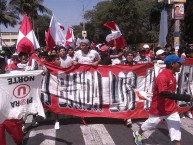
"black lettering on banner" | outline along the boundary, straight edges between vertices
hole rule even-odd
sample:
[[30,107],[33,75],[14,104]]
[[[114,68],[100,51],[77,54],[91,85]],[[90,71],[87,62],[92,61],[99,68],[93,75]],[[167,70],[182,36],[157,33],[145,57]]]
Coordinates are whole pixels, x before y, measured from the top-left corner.
[[28,104],[32,103],[33,99],[32,97],[29,99],[27,99],[27,104]]
[[136,75],[134,72],[128,72],[126,78],[127,79],[126,82],[126,91],[128,102],[128,108],[129,110],[133,110],[135,109],[135,105],[136,97],[134,90],[136,87],[137,76]]
[[85,97],[86,92],[85,88],[86,90],[86,83],[85,72],[81,72],[83,73],[80,73],[80,89],[81,87],[80,92],[80,97],[79,95],[80,98],[79,99],[81,104],[81,108],[85,110],[86,110],[85,105],[85,99],[86,95]]
[[193,79],[193,67],[189,65],[188,66],[184,65],[182,66],[182,70],[180,74],[179,73],[178,82],[178,93],[183,94],[187,94],[192,95],[192,91],[191,88],[193,87],[191,87],[193,84],[192,85]]
[[104,108],[102,108],[103,106],[103,102],[102,87],[102,78],[101,74],[97,71],[95,71],[94,74],[94,83],[93,81],[94,85],[94,89],[93,100],[93,106],[95,111],[100,111]]
[[18,77],[18,82],[21,83],[23,82],[23,77]]
[[15,104],[17,107],[20,106],[20,102],[19,101],[15,101]]
[[33,103],[33,98],[32,97],[27,99],[22,99],[18,101],[16,101],[10,102],[12,108],[17,107],[28,104]]
[[93,86],[94,88],[93,80],[93,76],[91,72],[87,71],[86,74],[86,83],[85,81],[86,85],[86,100],[85,98],[86,104],[86,108],[87,110],[91,110],[93,107]]
[[[178,75],[177,81],[178,83],[177,88],[177,92],[181,94],[188,94],[192,96],[193,95],[192,93],[193,89],[192,91],[193,87],[193,66],[189,65],[183,65],[181,71]],[[181,107],[182,104],[182,106],[187,105],[192,105],[192,104],[182,101],[178,101],[178,103]]]
[[11,85],[12,83],[12,78],[8,78],[7,81],[8,81],[8,85]]
[[[153,89],[153,88],[155,77],[154,69],[152,68],[150,69],[148,69],[145,77],[144,89],[142,89],[146,92],[148,93],[146,94],[152,93]],[[145,100],[144,103],[144,109],[149,110],[150,106],[150,102],[151,103],[149,100]],[[150,98],[153,96],[148,96],[148,94],[146,97]]]
[[58,86],[59,106],[62,107],[68,107],[77,109],[88,110],[93,110],[95,111],[102,110],[102,84],[102,80],[101,82],[102,77],[101,76],[96,70],[92,76],[92,73],[88,71],[84,72],[80,72],[82,73],[77,72],[76,74],[70,73],[71,74],[59,73],[58,76]]
[[123,72],[119,72],[118,77],[118,95],[119,101],[118,108],[120,111],[124,111],[127,110],[127,102],[128,104],[127,100],[126,96],[127,98],[126,93],[126,77],[124,73]]
[[131,72],[126,73],[120,72],[117,77],[111,72],[109,72],[110,90],[110,111],[113,112],[125,111],[129,109],[130,110],[136,109],[135,108],[135,95],[134,88],[136,88],[136,80],[137,78],[135,73]]
[[69,85],[68,87],[68,81],[67,81],[69,76],[65,73],[63,73],[59,72],[58,75],[58,87],[57,91],[58,89],[58,95],[57,93],[59,100],[59,104],[64,107],[66,107],[68,104],[68,97],[67,93]]
[[10,102],[12,108],[14,108],[15,104],[15,100],[14,102]]
[[118,98],[118,93],[117,95],[118,91],[117,93],[118,84],[117,77],[111,72],[109,72],[109,78],[110,92],[109,90],[110,94],[110,102],[109,102],[111,107],[113,107],[116,103],[117,105],[119,101]]
[[47,70],[46,73],[43,77],[41,84],[42,84],[41,87],[41,99],[42,103],[46,104],[47,105],[51,105],[51,97],[50,93],[49,86],[51,79],[50,78],[50,74]]
[[29,76],[29,81],[35,81],[35,76]]
[[22,76],[20,77],[8,78],[7,81],[8,81],[8,85],[15,84],[16,83],[20,83],[30,81],[35,81],[35,76]]

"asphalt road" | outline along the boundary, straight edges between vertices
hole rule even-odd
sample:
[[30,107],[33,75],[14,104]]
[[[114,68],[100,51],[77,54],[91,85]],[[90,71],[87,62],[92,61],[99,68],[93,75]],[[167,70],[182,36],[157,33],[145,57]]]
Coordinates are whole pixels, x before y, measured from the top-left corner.
[[[132,135],[132,132],[138,129],[140,125],[144,120],[142,119],[134,120],[131,128],[126,127],[124,121],[120,119],[102,118],[86,118],[87,125],[83,125],[83,124],[80,118],[67,116],[60,116],[60,129],[55,131],[54,127],[54,123],[53,116],[49,117],[45,120],[39,118],[39,125],[36,127],[32,127],[28,122],[28,132],[25,136],[23,145],[135,145]],[[143,137],[144,145],[175,145],[170,140],[168,134],[167,126],[165,122],[161,122],[156,130],[144,132]],[[182,138],[182,145],[193,145],[193,120],[188,118],[181,118]],[[10,136],[7,133],[7,145],[15,145]]]

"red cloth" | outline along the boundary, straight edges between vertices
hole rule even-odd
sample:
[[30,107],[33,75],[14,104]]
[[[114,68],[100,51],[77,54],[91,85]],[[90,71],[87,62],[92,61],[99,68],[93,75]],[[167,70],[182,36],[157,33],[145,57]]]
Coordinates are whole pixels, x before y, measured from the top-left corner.
[[164,98],[158,94],[164,91],[170,92],[174,93],[176,90],[176,80],[172,72],[168,69],[163,69],[163,70],[157,77],[155,81],[154,88],[153,96],[152,101],[150,108],[149,113],[156,116],[165,116],[173,113],[178,111],[177,110],[178,108],[176,103],[175,100],[167,99],[169,98]]
[[15,70],[20,69],[16,66],[18,65],[14,63],[10,63],[12,64],[7,65],[5,69],[6,70]]
[[6,145],[5,132],[5,130],[10,134],[16,144],[20,144],[22,141],[24,137],[24,133],[22,131],[23,120],[13,119],[9,120],[5,120],[1,125],[0,123],[0,145]]

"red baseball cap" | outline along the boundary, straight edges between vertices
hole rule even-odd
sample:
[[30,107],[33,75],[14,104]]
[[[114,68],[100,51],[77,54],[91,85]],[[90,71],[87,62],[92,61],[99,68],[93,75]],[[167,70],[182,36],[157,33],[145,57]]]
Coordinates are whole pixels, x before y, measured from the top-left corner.
[[107,49],[109,48],[105,45],[101,47],[100,48],[99,50],[104,52],[105,51],[109,50]]

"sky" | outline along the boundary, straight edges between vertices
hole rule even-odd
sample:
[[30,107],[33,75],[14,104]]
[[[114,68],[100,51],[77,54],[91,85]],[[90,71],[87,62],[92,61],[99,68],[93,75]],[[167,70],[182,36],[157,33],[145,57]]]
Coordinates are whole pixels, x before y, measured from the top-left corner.
[[[69,26],[70,27],[74,25],[78,25],[81,22],[83,22],[83,5],[84,7],[84,11],[91,10],[95,7],[97,3],[105,0],[44,0],[43,6],[44,5],[52,11],[56,18],[58,22],[60,22],[63,26],[64,24],[65,30],[67,30]],[[14,28],[10,27],[7,28],[5,27],[1,24],[1,31],[4,32],[18,32],[19,28],[19,25]]]

